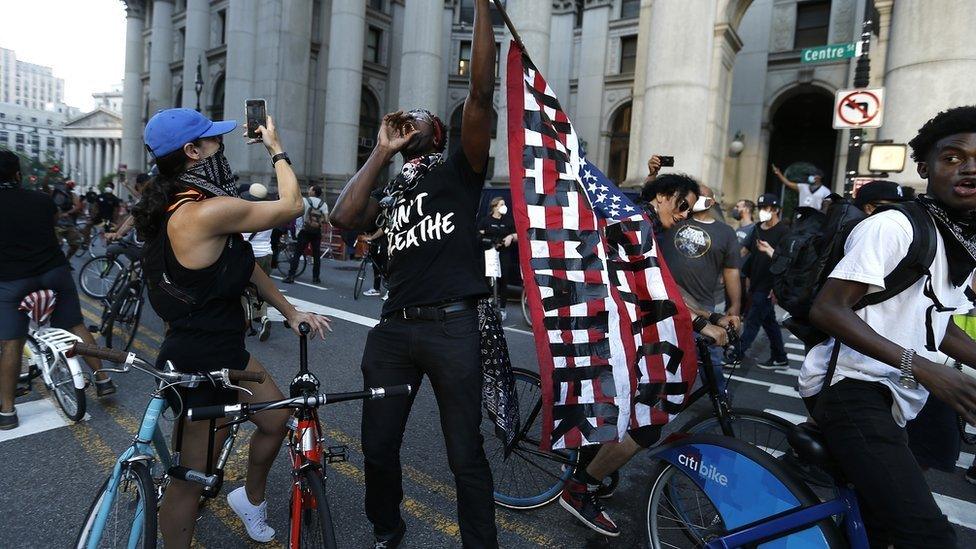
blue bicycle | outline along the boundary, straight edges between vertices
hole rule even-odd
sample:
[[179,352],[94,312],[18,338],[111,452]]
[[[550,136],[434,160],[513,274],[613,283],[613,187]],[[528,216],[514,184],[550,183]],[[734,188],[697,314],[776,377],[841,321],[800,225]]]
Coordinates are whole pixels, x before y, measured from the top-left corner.
[[854,491],[831,462],[819,430],[812,424],[801,424],[791,432],[788,439],[795,459],[804,464],[818,467],[828,472],[833,480],[833,496],[822,501],[799,477],[789,463],[733,438],[703,434],[687,436],[658,448],[651,456],[659,461],[645,503],[646,517],[645,540],[650,548],[703,546],[708,549],[761,546],[765,548],[801,548],[849,547],[853,549],[867,549],[869,545]]
[[195,471],[179,465],[179,443],[174,454],[170,453],[159,425],[159,419],[169,404],[165,395],[168,389],[177,386],[191,388],[203,383],[214,383],[227,388],[247,391],[235,384],[244,381],[262,383],[266,376],[262,373],[229,370],[225,369],[204,374],[189,374],[176,372],[168,362],[167,370],[161,371],[131,353],[78,343],[74,347],[74,353],[108,360],[121,365],[119,369],[105,369],[111,372],[126,372],[133,368],[153,376],[158,382],[141,422],[138,433],[132,443],[118,458],[110,475],[103,484],[89,510],[75,544],[77,549],[93,549],[106,547],[155,548],[157,543],[157,504],[170,477],[202,484],[205,488],[204,495],[215,496],[223,479],[222,471],[228,457],[236,435],[236,426],[225,441],[215,469],[205,472]]

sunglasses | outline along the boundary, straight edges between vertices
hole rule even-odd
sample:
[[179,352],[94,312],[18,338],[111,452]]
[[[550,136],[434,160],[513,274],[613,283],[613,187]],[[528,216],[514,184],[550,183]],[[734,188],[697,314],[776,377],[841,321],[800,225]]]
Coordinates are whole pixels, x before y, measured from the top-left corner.
[[690,205],[686,198],[681,198],[677,205],[677,211],[680,213],[684,213],[690,209]]

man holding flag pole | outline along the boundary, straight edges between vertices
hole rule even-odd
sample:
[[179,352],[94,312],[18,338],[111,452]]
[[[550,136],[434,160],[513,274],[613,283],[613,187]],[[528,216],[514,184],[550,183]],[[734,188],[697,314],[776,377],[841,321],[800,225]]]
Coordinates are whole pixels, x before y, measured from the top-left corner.
[[693,328],[724,345],[727,327],[734,319],[689,310],[656,247],[653,235],[688,216],[700,193],[698,183],[688,176],[670,174],[648,181],[642,194],[650,206],[647,215],[581,154],[580,139],[555,94],[533,64],[507,14],[498,6],[514,38],[508,57],[507,82],[509,154],[513,209],[520,246],[520,259],[536,343],[543,394],[542,449],[574,448],[594,444],[603,445],[589,465],[578,467],[559,500],[561,505],[587,526],[606,536],[619,536],[619,529],[600,504],[598,491],[603,478],[626,464],[636,453],[658,441],[662,427],[681,410],[698,374]]

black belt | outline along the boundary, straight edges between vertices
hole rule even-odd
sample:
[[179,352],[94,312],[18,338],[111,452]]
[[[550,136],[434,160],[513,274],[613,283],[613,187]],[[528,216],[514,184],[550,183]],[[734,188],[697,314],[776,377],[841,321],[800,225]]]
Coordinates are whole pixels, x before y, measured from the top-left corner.
[[462,299],[455,301],[447,302],[439,305],[417,306],[408,307],[385,314],[382,318],[386,319],[393,318],[401,318],[405,320],[444,320],[449,314],[477,309],[479,299]]

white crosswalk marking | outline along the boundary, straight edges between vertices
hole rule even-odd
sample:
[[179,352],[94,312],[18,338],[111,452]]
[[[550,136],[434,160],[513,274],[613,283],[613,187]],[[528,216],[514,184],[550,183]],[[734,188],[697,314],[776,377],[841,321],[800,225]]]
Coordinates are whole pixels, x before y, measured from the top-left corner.
[[[69,424],[52,401],[46,398],[17,404],[16,408],[19,424],[17,428],[0,432],[0,442],[3,442],[66,426]],[[85,419],[89,419],[86,413]]]
[[785,348],[795,350],[804,351],[805,349],[803,345],[797,343],[788,342],[784,343]]
[[942,511],[952,523],[970,529],[976,529],[976,504],[941,494],[933,493],[934,498]]
[[789,375],[794,377],[798,377],[800,373],[800,370],[795,368],[785,368],[787,369],[775,370],[773,371],[778,374]]
[[787,359],[792,361],[796,361],[802,363],[804,360],[805,356],[803,355],[788,353],[787,355]]
[[744,383],[768,387],[768,393],[795,398],[800,398],[798,393],[795,388],[789,386],[773,383],[750,379],[735,375],[733,375],[729,378]]

